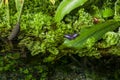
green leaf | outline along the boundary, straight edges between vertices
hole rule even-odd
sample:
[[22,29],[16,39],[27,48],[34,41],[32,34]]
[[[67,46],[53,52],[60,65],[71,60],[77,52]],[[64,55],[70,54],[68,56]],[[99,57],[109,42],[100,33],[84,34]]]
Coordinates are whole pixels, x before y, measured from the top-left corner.
[[1,8],[3,4],[3,0],[1,0],[0,3],[0,8]]
[[60,22],[66,14],[67,14],[74,9],[78,7],[83,5],[87,0],[63,0],[59,6],[56,12],[55,17],[56,22]]
[[18,22],[19,20],[21,15],[24,2],[24,0],[15,0],[17,12],[18,12],[19,17],[18,18]]
[[118,21],[120,21],[120,0],[117,0],[115,3],[114,9],[115,9],[114,15],[114,19]]
[[[97,24],[90,27],[92,28],[85,29],[81,31],[80,36],[79,36],[73,40],[66,40],[63,44],[62,46],[67,47],[72,47],[78,49],[83,48],[90,45],[88,45],[88,41],[90,44],[97,41],[97,40],[101,39],[104,34],[109,31],[114,30],[118,27],[119,27],[120,23],[116,21],[112,20],[108,21],[107,21],[103,23]],[[87,42],[87,45],[84,44],[86,44]]]
[[23,4],[24,0],[15,0],[16,6],[17,11],[20,11],[22,6],[23,6]]
[[2,2],[5,4],[6,10],[5,8],[6,12],[6,17],[8,22],[7,25],[10,26],[10,19],[9,6],[9,2],[10,1],[6,0]]
[[102,12],[104,18],[106,18],[110,17],[114,15],[114,10],[113,10],[110,8],[105,8]]

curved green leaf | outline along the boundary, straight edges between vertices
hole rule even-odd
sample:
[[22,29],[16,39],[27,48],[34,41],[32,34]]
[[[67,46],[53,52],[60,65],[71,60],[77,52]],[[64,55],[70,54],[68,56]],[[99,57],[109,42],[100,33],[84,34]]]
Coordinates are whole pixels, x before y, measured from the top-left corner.
[[67,14],[74,9],[78,7],[83,5],[87,0],[63,0],[59,6],[56,12],[55,17],[56,22],[60,22],[66,14]]
[[81,32],[80,37],[79,35],[76,39],[72,40],[66,40],[63,44],[62,46],[69,47],[77,48],[78,49],[83,48],[86,46],[84,44],[89,40],[87,39],[94,40],[95,40],[95,42],[100,39],[101,39],[104,34],[109,31],[114,30],[118,27],[119,27],[120,23],[120,22],[115,21],[112,20],[102,23],[91,26],[92,27]]
[[114,10],[110,8],[105,8],[102,12],[104,18],[106,18],[110,17],[114,15]]
[[15,0],[17,12],[18,12],[19,17],[18,18],[18,22],[21,16],[22,11],[24,2],[24,0]]
[[0,8],[1,8],[3,4],[3,0],[1,1],[0,2]]

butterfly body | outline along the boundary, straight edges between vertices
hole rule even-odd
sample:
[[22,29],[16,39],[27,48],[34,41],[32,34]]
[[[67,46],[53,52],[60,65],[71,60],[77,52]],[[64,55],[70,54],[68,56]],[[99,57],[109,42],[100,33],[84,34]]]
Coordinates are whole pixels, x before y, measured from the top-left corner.
[[66,38],[71,40],[74,39],[79,35],[75,33],[76,34],[70,34],[64,35],[65,37]]

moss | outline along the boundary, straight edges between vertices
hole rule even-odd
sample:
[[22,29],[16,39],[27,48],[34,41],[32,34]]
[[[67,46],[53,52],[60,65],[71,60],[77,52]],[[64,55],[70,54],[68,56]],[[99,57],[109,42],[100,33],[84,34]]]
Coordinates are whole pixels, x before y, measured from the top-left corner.
[[[94,25],[93,18],[95,14],[100,13],[98,12],[102,9],[99,9],[99,6],[94,5],[94,6],[92,5],[94,11],[97,10],[95,13],[91,13],[85,8],[78,8],[78,10],[76,14],[75,12],[73,16],[73,13],[74,11],[70,14],[65,17],[67,19],[71,19],[66,22],[66,20],[63,20],[63,21],[59,23],[55,23],[54,20],[53,15],[55,14],[55,10],[60,2],[59,0],[56,1],[55,5],[52,4],[48,1],[42,1],[44,0],[38,1],[34,0],[28,1],[29,0],[25,1],[25,2],[22,14],[21,21],[21,30],[17,39],[19,42],[17,46],[17,47],[21,48],[25,47],[29,50],[31,55],[35,56],[36,55],[40,55],[45,57],[43,58],[47,58],[52,57],[50,56],[55,57],[51,59],[53,60],[60,55],[73,54],[79,53],[80,50],[75,50],[71,48],[71,50],[67,49],[64,49],[60,48],[61,44],[67,39],[63,37],[65,36],[63,35],[69,34],[80,33],[82,27],[83,28],[88,27],[92,25]],[[101,47],[101,48],[105,48],[110,47],[117,44],[118,40],[118,34],[116,33],[115,34],[111,33],[109,34],[107,33],[103,40],[104,43],[100,43],[99,46],[93,45],[98,43],[94,43],[94,39],[88,39],[88,43],[86,43],[87,47],[87,50],[82,49],[84,50],[82,52],[91,53],[90,55],[88,54],[82,55],[83,56],[87,55],[89,56],[100,54],[99,50],[97,49]],[[1,21],[3,21],[1,25],[1,31],[3,31],[4,26],[2,25],[6,25],[5,31],[6,30],[9,32],[1,33],[6,35],[2,36],[5,37],[9,35],[7,34],[11,32],[9,30],[13,27],[17,20],[18,13],[17,13],[15,8],[11,7],[10,8],[10,15],[11,27],[7,27],[9,26],[4,23],[7,23],[4,17],[7,15],[0,15],[4,18],[1,18]],[[5,13],[4,8],[1,8],[1,14]],[[11,5],[15,5],[15,3],[13,2],[9,4]],[[104,20],[100,14],[99,17],[100,18]],[[107,7],[109,6],[112,7],[109,4]],[[115,36],[113,35],[115,35],[117,34],[117,36]],[[80,53],[81,56],[82,53]],[[105,6],[104,4],[103,7]],[[112,35],[112,39],[111,37]],[[114,41],[113,39],[114,37]]]
[[[120,56],[120,30],[116,31],[111,31],[105,34],[102,39],[95,43],[94,41],[95,41],[93,37],[89,39],[88,40],[85,44],[86,48],[80,49],[61,47],[65,40],[69,40],[68,39],[64,37],[64,35],[77,33],[80,37],[81,28],[85,28],[94,25],[93,19],[96,17],[99,19],[100,23],[106,21],[104,20],[108,20],[108,14],[106,19],[103,18],[103,16],[100,11],[101,11],[103,7],[104,9],[106,4],[107,3],[107,7],[111,8],[111,3],[109,6],[107,2],[109,0],[105,0],[105,2],[104,6],[100,4],[99,7],[97,2],[103,2],[99,0],[95,0],[96,4],[92,3],[92,5],[87,8],[83,6],[82,7],[72,11],[70,14],[66,15],[62,22],[58,23],[54,23],[54,15],[57,8],[61,0],[56,0],[56,2],[53,6],[49,1],[45,0],[25,0],[25,4],[23,10],[21,20],[21,25],[20,23],[21,29],[19,35],[12,41],[13,43],[14,48],[13,49],[9,49],[9,45],[7,39],[8,36],[15,24],[16,24],[18,16],[18,13],[15,7],[15,2],[12,0],[10,0],[10,4],[9,2],[10,8],[10,25],[8,25],[8,20],[6,12],[6,7],[4,6],[0,8],[0,50],[0,75],[1,75],[0,79],[5,80],[8,79],[12,79],[14,80],[19,78],[20,80],[29,79],[37,80],[35,79],[43,80],[47,80],[47,76],[52,76],[48,74],[53,74],[55,66],[59,67],[62,63],[62,65],[64,72],[69,68],[64,68],[64,65],[71,63],[70,55],[74,56],[75,58],[79,60],[80,58],[80,63],[83,67],[83,65],[87,66],[86,70],[91,68],[89,75],[91,75],[91,69],[94,73],[93,67],[95,70],[97,66],[101,66],[101,64],[103,68],[99,68],[101,72],[102,70],[105,75],[106,75],[104,69],[108,70],[108,66],[109,66],[113,65],[113,63],[117,66],[112,67],[112,69],[117,68],[119,62],[119,58],[116,60],[116,58],[112,60],[112,64],[110,65],[111,60],[114,56],[114,55],[118,57]],[[112,17],[114,16],[114,18],[119,20],[119,0],[117,0],[115,4],[116,6],[116,11],[115,16],[112,13]],[[116,74],[110,74],[109,71],[107,76],[113,77],[115,75],[119,76],[118,70],[115,70]],[[103,59],[105,55],[110,56],[112,56],[112,58],[107,59]],[[70,69],[70,71],[74,72],[76,75],[80,72],[76,71]],[[88,57],[89,55],[88,61],[85,57],[85,62],[82,58],[87,56]],[[94,12],[89,11],[89,8],[91,9],[92,8]],[[90,77],[93,77],[97,74],[95,73]],[[23,59],[22,54],[26,55]],[[109,65],[103,65],[104,63],[108,64]],[[114,73],[111,69],[109,70],[113,73]],[[76,64],[74,60],[72,62]],[[113,7],[114,2],[113,4],[112,2],[112,7]],[[94,62],[92,59],[95,58]],[[69,79],[70,77],[69,78],[65,78],[65,79]],[[59,72],[58,70],[58,74],[59,76]],[[62,69],[61,66],[60,69]],[[95,77],[98,78],[98,76]],[[115,60],[116,62],[114,63]],[[56,64],[53,63],[58,63]],[[2,78],[3,75],[3,79]]]

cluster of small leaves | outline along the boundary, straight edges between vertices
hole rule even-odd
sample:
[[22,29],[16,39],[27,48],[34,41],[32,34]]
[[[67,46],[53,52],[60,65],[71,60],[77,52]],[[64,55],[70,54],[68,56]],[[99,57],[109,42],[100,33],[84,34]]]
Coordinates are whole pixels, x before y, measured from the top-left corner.
[[[3,5],[2,7],[1,5],[0,11],[0,15],[1,13],[0,18],[0,22],[1,24],[0,25],[6,25],[4,24],[8,23],[8,20],[6,12],[7,9],[5,5]],[[3,26],[0,26],[1,27]]]
[[[78,20],[74,20],[76,21],[72,23],[74,24],[68,23],[70,24],[58,23],[60,24],[51,23],[55,21],[53,21],[52,17],[51,17],[40,12],[38,13],[31,14],[23,15],[22,24],[22,28],[23,32],[25,32],[23,35],[21,32],[21,36],[24,35],[25,35],[24,39],[21,40],[19,44],[23,46],[23,45],[27,47],[31,52],[32,55],[38,55],[36,54],[46,55],[43,61],[48,62],[54,60],[56,57],[60,52],[64,52],[65,55],[67,52],[68,51],[63,50],[59,50],[60,43],[61,45],[65,39],[64,40],[64,35],[66,34],[70,34],[75,32],[79,33],[81,28],[85,28],[84,27],[93,25],[93,17],[83,8],[79,10],[77,14],[78,16]],[[97,51],[97,48],[94,48],[93,45],[94,47],[95,42],[94,38],[90,38],[92,39],[88,39],[88,41],[84,44],[87,45],[88,50],[88,53],[91,53],[90,57],[91,56],[93,52],[93,55],[98,55],[94,53],[96,52],[97,53],[101,53]],[[74,54],[74,50],[70,50],[71,55],[73,52]],[[93,47],[93,49],[91,48]],[[68,52],[69,53],[69,49]],[[109,15],[108,16],[109,18]],[[85,51],[86,53],[86,50]],[[94,51],[91,51],[92,50]],[[84,54],[84,51],[83,52]]]
[[[9,69],[9,71],[13,70],[17,65],[16,66],[14,65],[18,62],[14,59],[17,58],[14,53],[14,55],[10,54],[5,55],[7,56],[0,56],[0,70],[1,72],[8,71]],[[12,70],[10,70],[10,69],[11,69]]]
[[[48,55],[49,53],[49,56],[45,58],[45,62],[51,61],[55,59],[55,55],[56,57],[61,51],[60,52],[59,47],[63,42],[65,40],[64,35],[67,34],[74,34],[74,32],[75,32],[79,33],[81,28],[81,26],[80,25],[88,25],[88,26],[93,24],[92,22],[92,18],[89,14],[84,11],[84,9],[81,9],[78,14],[79,14],[79,20],[75,20],[77,21],[74,23],[73,22],[73,27],[70,22],[70,24],[58,23],[59,24],[51,23],[52,19],[53,21],[52,17],[51,17],[40,12],[36,14],[31,14],[23,15],[22,17],[21,32],[25,31],[24,32],[24,34],[22,32],[21,35],[20,34],[19,39],[24,38],[21,36],[25,35],[24,39],[21,40],[19,44],[21,45],[19,46],[25,46],[30,50],[32,55],[36,55],[38,54],[45,55],[43,54]],[[67,52],[62,50],[63,54],[66,54]],[[70,52],[73,53],[74,53],[74,49],[73,51],[71,50]],[[79,25],[75,26],[77,25],[75,24],[80,24]],[[67,49],[68,53],[69,53],[69,52]]]
[[[20,34],[18,38],[20,41],[19,45],[20,47],[23,46],[27,47],[30,52],[31,50],[31,54],[34,55],[40,54],[44,55],[45,59],[44,60],[45,62],[54,60],[57,55],[61,52],[66,52],[62,54],[65,54],[68,52],[69,54],[69,50],[60,50],[59,47],[64,41],[65,40],[64,35],[66,34],[70,34],[79,33],[81,29],[87,26],[89,27],[89,26],[93,25],[93,18],[92,13],[86,12],[88,11],[84,8],[78,9],[80,10],[76,13],[78,17],[78,20],[76,17],[75,22],[73,22],[66,24],[64,22],[56,24],[53,19],[50,15],[53,14],[52,11],[54,12],[54,10],[56,7],[56,5],[52,5],[49,1],[39,1],[33,0],[31,1],[25,1],[25,4],[23,10],[23,14],[21,20],[21,30]],[[105,7],[105,9],[103,9],[103,13],[105,13],[106,14],[102,14],[102,17],[106,18],[113,16],[113,14],[111,13],[110,15],[106,13],[112,12],[112,11],[108,9],[108,8],[112,8],[110,7],[114,5],[109,1],[108,2],[110,3],[105,2],[108,4],[104,4],[103,7]],[[95,41],[94,38],[90,38],[85,44],[87,45],[88,51],[89,53],[89,49],[91,49],[95,43],[93,42]],[[13,16],[12,14],[11,17],[12,24],[16,23],[17,13]],[[99,13],[99,7],[94,5],[95,10],[97,9],[98,12],[95,14]],[[72,54],[74,50],[70,50],[70,51]],[[110,40],[107,40],[107,42],[108,44]],[[112,43],[108,46],[111,46],[113,43]],[[59,1],[55,1],[58,3],[59,3]],[[50,14],[48,13],[50,10]],[[96,51],[96,47],[94,50]],[[107,7],[107,9],[106,9],[106,5]],[[51,7],[54,6],[53,8]],[[71,14],[70,17],[72,16]],[[43,4],[44,2],[44,6]],[[114,40],[112,41],[114,42]],[[28,5],[29,4],[31,5]],[[45,10],[46,9],[48,10]],[[107,17],[106,16],[107,14]]]
[[77,14],[78,16],[78,18],[73,24],[74,27],[73,28],[77,31],[75,32],[80,32],[81,28],[88,27],[92,25],[93,25],[93,20],[92,16],[88,13],[83,9],[83,8],[79,10]]
[[114,4],[112,3],[115,3],[115,0],[106,0],[103,4],[102,8],[104,8],[100,11],[102,11],[102,14],[103,18],[113,17],[114,15],[114,6],[113,8]]
[[[88,56],[97,58],[101,58],[101,53],[105,53],[99,49],[104,49],[106,50],[105,52],[117,55],[116,54],[120,56],[120,29],[119,32],[109,32],[105,34],[100,44],[95,43],[95,41],[94,37],[88,38],[86,44],[85,42],[86,48],[80,49],[66,48],[64,49],[60,47],[62,43],[66,40],[68,40],[63,36],[69,34],[79,33],[81,29],[82,28],[93,25],[93,20],[94,14],[89,13],[85,8],[79,9],[80,10],[76,13],[77,15],[69,15],[69,17],[73,17],[72,19],[75,17],[75,20],[72,20],[67,24],[63,22],[59,23],[55,23],[52,16],[50,15],[54,15],[55,9],[57,8],[58,4],[61,1],[57,0],[56,1],[54,5],[45,0],[39,0],[41,1],[34,0],[30,0],[32,1],[27,0],[24,7],[21,22],[21,30],[17,40],[20,41],[18,45],[20,49],[24,47],[26,47],[29,51],[26,53],[30,52],[35,58],[37,57],[34,55],[41,56],[38,60],[39,62],[38,64],[35,59],[30,57],[31,59],[27,62],[34,61],[34,62],[29,65],[26,64],[25,61],[19,62],[20,61],[20,54],[17,53],[11,54],[8,53],[6,56],[0,56],[0,72],[5,72],[9,71],[14,73],[14,72],[22,74],[21,76],[23,80],[24,77],[26,79],[24,80],[29,80],[31,79],[36,80],[37,77],[42,80],[44,80],[48,73],[47,70],[48,70],[46,66],[41,66],[41,62],[52,62],[57,59],[58,59],[67,54],[78,54],[79,57]],[[98,17],[102,19],[104,18],[108,18],[112,16],[113,18],[113,12],[114,10],[111,10],[111,7],[115,4],[111,2],[114,0],[104,0],[107,2],[104,5],[102,12],[102,17],[99,11],[102,9],[98,7],[98,6],[93,4],[96,11],[95,14],[96,15],[99,13]],[[7,23],[6,14],[3,13],[5,13],[4,8],[1,8],[0,14],[0,23],[1,21],[0,27],[0,31],[7,33],[9,32],[8,29],[10,27],[5,27],[6,23]],[[17,20],[17,15],[16,11],[12,12],[14,9],[10,10],[12,14],[10,18],[11,20],[10,19],[12,26],[11,26],[12,28],[14,23],[15,24]],[[115,6],[115,16],[114,18],[119,21],[119,0],[116,0]],[[13,80],[13,76],[15,77],[13,74],[12,78]],[[3,36],[3,32],[1,36]],[[28,59],[28,55],[26,59]],[[37,63],[36,67],[35,63]],[[3,45],[1,42],[0,44]],[[77,19],[76,16],[78,17]],[[79,36],[81,35],[80,33]]]
[[120,50],[119,52],[120,46],[120,30],[117,31],[119,32],[111,32],[113,31],[109,32],[108,32],[103,36],[103,40],[100,42],[99,42],[97,46],[99,46],[97,47],[103,49],[104,48],[109,50],[106,50],[106,54],[108,51],[108,53],[116,55],[120,55]]
[[93,25],[93,17],[87,12],[86,12],[84,8],[83,8],[78,11],[79,19],[78,17],[78,22],[80,22],[79,26],[80,24],[82,26],[83,25],[87,25],[88,26]]
[[24,4],[24,8],[22,9],[24,9],[23,13],[29,13],[27,12],[32,13],[42,12],[46,14],[52,15],[55,13],[53,13],[56,9],[58,5],[60,2],[61,1],[57,0],[56,1],[54,5],[48,1],[44,0],[38,0],[40,1],[35,0],[31,0],[30,2],[30,0],[26,0]]
[[105,48],[110,47],[110,46],[119,44],[120,37],[118,33],[112,32],[107,32],[103,37],[104,41],[105,42],[101,43],[102,48]]
[[[25,32],[24,33],[20,33],[19,39],[22,39],[19,44],[21,46],[25,46],[30,50],[32,55],[36,55],[39,54],[44,55],[49,55],[48,58],[45,58],[45,62],[53,60],[56,57],[54,56],[59,54],[59,46],[63,43],[64,39],[64,35],[67,34],[74,33],[75,29],[69,24],[65,25],[64,23],[60,23],[56,24],[57,23],[50,23],[53,21],[52,17],[49,16],[44,14],[41,12],[38,13],[33,15],[34,14],[23,15],[22,17],[21,28],[21,32]],[[23,37],[24,35],[24,39]],[[46,57],[48,56],[44,56]]]
[[20,55],[18,53],[14,54],[8,53],[10,54],[3,55],[5,56],[0,56],[0,76],[1,74],[0,79],[23,79],[27,80],[31,79],[34,80],[39,79],[43,79],[47,78],[48,70],[48,68],[44,65],[43,65],[40,63],[35,64],[35,63],[30,64],[26,63],[28,64],[24,63],[27,61],[24,60],[23,62],[22,59],[18,58],[16,58],[16,55]]
[[[94,55],[95,58],[99,58],[103,56],[101,55],[107,55],[105,54],[109,55],[107,54],[118,55],[119,57],[120,53],[120,50],[119,52],[120,46],[120,33],[119,33],[120,30],[118,30],[118,32],[114,32],[110,31],[112,32],[107,32],[103,37],[103,39],[99,42],[95,43],[94,40],[94,38],[92,38],[88,39],[86,43],[85,42],[86,48],[84,48],[80,50],[76,50],[75,53],[76,53],[80,56],[82,57],[83,56],[88,56],[93,57]],[[105,52],[104,50],[105,48]]]
[[81,57],[86,56],[98,58],[102,57],[100,52],[99,51],[96,47],[92,47],[88,49],[84,49],[86,48],[80,50],[76,50],[76,54],[79,54],[77,55]]

